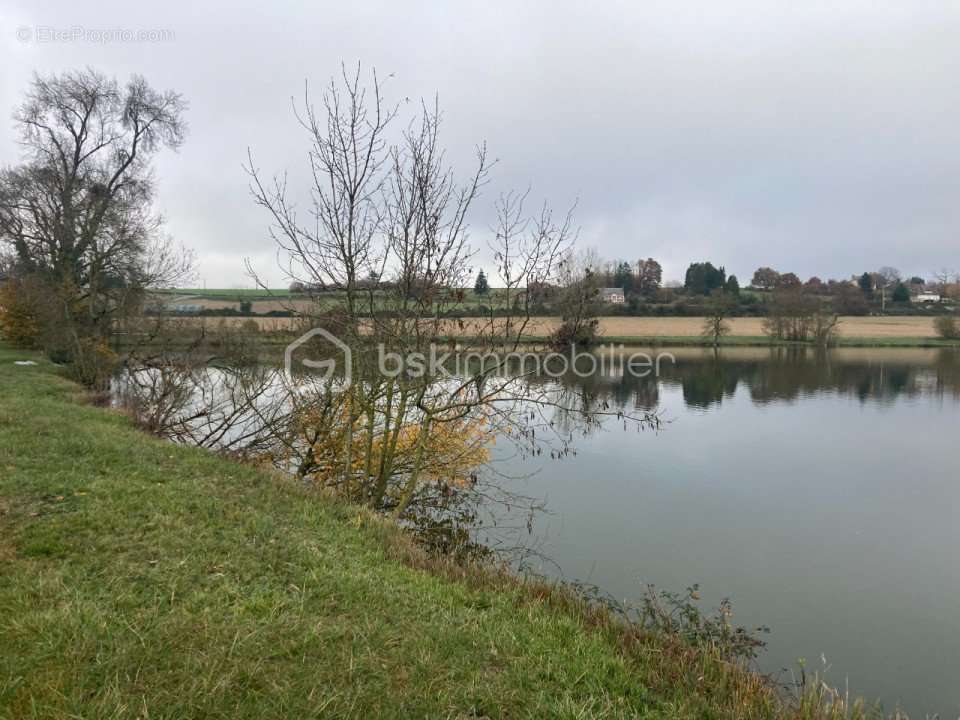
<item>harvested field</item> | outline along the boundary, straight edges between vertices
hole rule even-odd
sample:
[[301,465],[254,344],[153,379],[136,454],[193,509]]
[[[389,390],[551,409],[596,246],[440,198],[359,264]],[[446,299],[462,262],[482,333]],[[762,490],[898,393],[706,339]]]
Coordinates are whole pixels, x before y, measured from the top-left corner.
[[[606,337],[643,339],[696,337],[701,334],[703,319],[695,317],[654,318],[640,317],[603,317],[601,321],[601,331]],[[843,317],[839,327],[839,333],[841,338],[875,338],[879,339],[922,338],[932,339],[936,337],[932,319],[928,317]],[[265,330],[279,330],[293,328],[303,321],[293,318],[237,318],[203,318],[192,321],[214,327],[221,322],[231,325],[238,325],[251,319],[255,321]],[[735,318],[730,320],[732,337],[760,337],[764,335],[762,318]],[[532,336],[546,336],[558,325],[558,318],[531,318],[526,334]],[[455,322],[450,321],[450,334],[468,336],[484,321],[472,318],[465,320],[462,331]]]
[[[842,337],[875,338],[924,337],[935,337],[932,318],[924,317],[843,317],[839,326],[839,332]],[[687,337],[701,335],[704,318],[690,317],[663,318],[607,317],[601,319],[601,328],[604,334],[610,336],[630,336],[643,337],[674,336]],[[763,318],[734,318],[729,321],[732,336],[763,336]]]

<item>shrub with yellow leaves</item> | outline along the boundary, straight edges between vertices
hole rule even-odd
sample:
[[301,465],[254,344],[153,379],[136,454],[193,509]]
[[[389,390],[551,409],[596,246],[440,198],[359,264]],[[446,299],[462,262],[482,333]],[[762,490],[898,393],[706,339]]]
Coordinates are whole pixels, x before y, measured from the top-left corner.
[[0,330],[8,341],[15,346],[28,349],[37,347],[39,342],[39,326],[35,312],[36,304],[31,301],[29,288],[23,281],[16,279],[10,279],[0,290]]
[[[348,418],[351,396],[345,392],[331,394],[324,402],[303,410],[298,416],[295,443],[298,474],[306,480],[341,491],[355,499],[363,500],[379,509],[403,509],[417,488],[430,483],[440,483],[451,489],[467,487],[472,483],[476,468],[489,461],[494,435],[483,419],[474,417],[432,418],[429,422],[408,412],[398,412],[395,406],[388,415],[381,407],[353,414],[352,424]],[[350,471],[346,472],[345,458],[349,458]]]

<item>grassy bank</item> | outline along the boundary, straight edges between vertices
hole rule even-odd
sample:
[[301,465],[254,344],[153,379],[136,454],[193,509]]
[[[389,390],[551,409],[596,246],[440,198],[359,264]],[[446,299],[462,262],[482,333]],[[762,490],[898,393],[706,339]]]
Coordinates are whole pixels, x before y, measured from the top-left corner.
[[[729,718],[816,717],[810,712],[788,710],[759,678],[668,637],[625,630],[606,615],[554,589],[478,568],[459,568],[422,554],[397,528],[357,508],[199,450],[171,445],[138,432],[123,415],[86,404],[80,391],[38,357],[0,346],[0,674],[0,718],[46,718],[570,717]],[[37,367],[14,366],[17,359],[35,359]]]

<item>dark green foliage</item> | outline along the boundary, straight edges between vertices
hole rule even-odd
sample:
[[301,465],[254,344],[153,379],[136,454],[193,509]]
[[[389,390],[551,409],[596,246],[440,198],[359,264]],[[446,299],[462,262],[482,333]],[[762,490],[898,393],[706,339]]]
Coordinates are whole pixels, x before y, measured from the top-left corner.
[[688,293],[702,295],[709,295],[715,290],[723,288],[726,282],[726,275],[724,267],[715,268],[710,262],[692,263],[686,273],[684,286]]
[[662,267],[659,262],[652,258],[638,261],[636,279],[634,286],[635,291],[643,294],[650,295],[660,288],[662,280]]
[[478,274],[474,287],[474,293],[483,297],[489,293],[489,285],[484,271],[481,269]]
[[872,275],[868,272],[864,272],[862,276],[859,279],[858,284],[862,292],[866,295],[872,295],[874,287]]
[[902,303],[910,301],[910,293],[908,288],[901,282],[896,287],[893,293],[892,298],[893,301]]
[[634,288],[634,275],[630,263],[623,261],[618,264],[613,277],[613,287],[622,287],[626,293],[632,292]]
[[725,291],[729,294],[735,296],[739,296],[740,292],[740,286],[736,275],[731,274],[728,278],[724,287]]

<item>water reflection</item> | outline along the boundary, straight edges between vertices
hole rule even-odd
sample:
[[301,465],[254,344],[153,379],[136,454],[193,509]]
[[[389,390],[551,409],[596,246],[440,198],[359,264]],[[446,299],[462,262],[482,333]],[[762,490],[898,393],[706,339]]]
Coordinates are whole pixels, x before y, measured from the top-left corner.
[[956,658],[960,656],[960,616],[956,611],[960,574],[954,551],[960,542],[960,487],[957,483],[956,427],[960,417],[960,351],[940,349],[835,349],[822,354],[812,350],[756,347],[721,350],[671,349],[677,363],[661,363],[661,377],[638,378],[622,372],[561,379],[564,386],[618,410],[656,410],[672,421],[657,435],[619,432],[617,423],[578,439],[576,455],[561,462],[535,457],[517,468],[531,474],[518,488],[545,501],[549,514],[536,518],[531,535],[546,558],[542,571],[594,584],[618,598],[637,599],[646,581],[676,591],[699,581],[708,608],[731,596],[738,624],[771,626],[770,644],[758,661],[763,670],[777,675],[803,657],[814,667],[823,656],[830,666],[827,680],[892,708],[899,703],[914,718],[939,711],[941,717],[960,717],[960,693],[956,681]]
[[[473,536],[499,549],[534,549],[546,559],[538,571],[595,584],[618,598],[636,598],[645,581],[673,591],[702,582],[705,608],[732,596],[738,625],[768,625],[774,630],[760,667],[775,674],[798,659],[828,657],[833,670],[829,680],[871,698],[904,705],[917,718],[929,710],[960,717],[955,668],[960,652],[960,568],[954,554],[960,542],[960,487],[956,482],[956,429],[960,416],[960,351],[939,349],[837,349],[829,351],[756,347],[714,351],[694,348],[624,349],[617,354],[670,352],[675,361],[661,361],[659,376],[635,377],[613,362],[594,375],[522,376],[538,390],[559,391],[543,410],[548,421],[536,434],[538,444],[560,437],[556,451],[542,452],[527,435],[498,438],[489,474],[462,495],[448,495],[448,485],[430,486],[454,516],[430,514],[441,505],[431,503],[415,523],[436,547],[460,549]],[[250,446],[245,412],[264,417],[262,401],[273,399],[270,368],[255,371],[262,381],[246,383],[246,375],[211,369],[186,377],[187,410],[202,398],[216,410],[182,422],[181,440],[230,450],[234,441]],[[633,414],[655,410],[674,420],[663,433],[617,432],[618,421],[599,426],[581,421],[583,409]],[[230,419],[242,432],[205,431]]]
[[[754,404],[791,403],[801,398],[827,394],[857,398],[862,402],[888,404],[901,397],[960,397],[960,351],[952,349],[847,349],[821,350],[779,347],[727,349],[721,351],[690,349],[642,350],[653,356],[660,352],[668,352],[677,360],[660,362],[660,376],[637,377],[627,372],[606,372],[583,377],[571,372],[559,379],[564,385],[587,393],[596,400],[624,410],[653,411],[661,404],[661,392],[664,387],[680,387],[687,408],[707,409],[720,405],[744,386]],[[623,354],[628,354],[636,349],[624,349]]]

